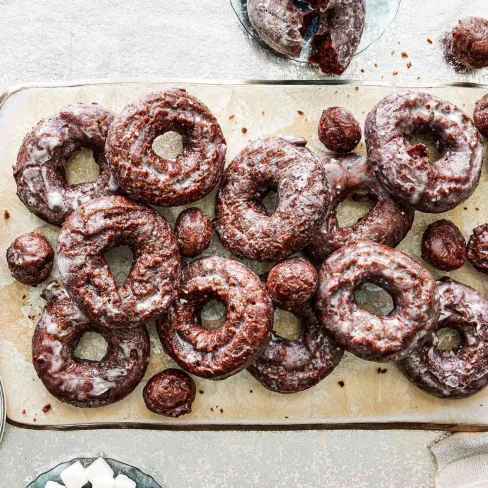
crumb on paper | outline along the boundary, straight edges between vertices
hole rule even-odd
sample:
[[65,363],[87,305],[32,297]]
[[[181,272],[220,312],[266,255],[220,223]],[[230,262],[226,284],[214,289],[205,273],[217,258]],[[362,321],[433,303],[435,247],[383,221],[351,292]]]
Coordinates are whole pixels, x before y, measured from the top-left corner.
[[433,44],[433,42],[431,38],[427,38],[427,42],[430,44]]
[[393,73],[393,76],[397,76],[399,74],[398,71],[393,71],[392,75]]
[[401,54],[402,58],[407,58],[409,57],[407,52],[403,51]]
[[210,409],[211,412],[214,412],[214,410],[212,406]]
[[22,410],[22,414],[25,415],[26,415],[26,410],[24,410],[26,409]]
[[297,110],[297,113],[302,116],[304,115],[304,112],[301,110]]
[[43,413],[47,414],[52,408],[53,407],[49,404],[45,405],[42,409]]
[[355,91],[359,91],[359,87],[355,87]]
[[406,66],[409,70],[412,66],[412,62],[408,62]]
[[376,62],[374,65],[375,68],[378,68],[378,64]]
[[204,391],[203,390],[199,390],[199,391],[200,394],[204,394]]
[[342,388],[344,388],[345,384],[345,382],[343,381],[338,381],[339,386]]
[[230,115],[229,118],[229,120],[231,120],[235,118],[235,115]]
[[359,70],[362,72],[360,73],[365,73],[365,70],[363,69]]
[[377,371],[379,375],[380,374],[385,374],[387,373],[387,369],[385,368],[378,367]]
[[253,392],[253,390],[250,390],[251,395]]
[[222,413],[223,415],[223,411],[224,412],[222,408],[220,410],[221,415]]
[[4,213],[4,217],[7,221],[10,217],[10,214],[8,210],[5,210]]
[[395,55],[396,54],[395,50],[392,50],[391,55]]
[[245,127],[241,127],[243,128],[241,130],[243,134],[246,134],[248,131],[249,130]]

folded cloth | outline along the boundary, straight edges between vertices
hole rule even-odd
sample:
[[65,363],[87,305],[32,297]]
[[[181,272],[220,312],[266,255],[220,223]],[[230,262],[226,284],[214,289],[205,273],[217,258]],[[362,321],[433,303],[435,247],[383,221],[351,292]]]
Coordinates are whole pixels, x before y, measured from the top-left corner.
[[461,433],[446,437],[431,447],[432,452],[436,458],[438,466],[438,471],[436,477],[436,488],[468,488],[481,487],[488,488],[488,433],[479,434]]

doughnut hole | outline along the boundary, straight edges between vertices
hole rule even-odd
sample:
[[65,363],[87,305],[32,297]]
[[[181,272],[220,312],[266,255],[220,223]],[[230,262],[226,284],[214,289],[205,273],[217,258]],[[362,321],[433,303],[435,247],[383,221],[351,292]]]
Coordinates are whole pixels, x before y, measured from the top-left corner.
[[279,193],[275,189],[271,189],[266,192],[265,196],[259,201],[260,205],[265,214],[270,217],[274,214],[277,209],[279,205]]
[[371,209],[377,202],[372,198],[360,201],[349,197],[342,201],[337,210],[336,215],[338,223],[341,228],[348,228],[353,226],[361,219],[368,214]]
[[161,135],[160,135],[154,139],[152,146],[153,151],[160,157],[166,159],[176,159],[180,155],[183,150],[183,137],[178,133],[173,131],[169,131]]
[[120,288],[124,285],[130,273],[134,260],[133,250],[128,246],[116,246],[109,250],[103,255],[108,265],[116,283]]
[[437,162],[441,157],[446,148],[442,147],[439,137],[433,131],[424,129],[424,130],[418,132],[413,135],[410,140],[411,149],[409,151],[410,155],[415,158],[422,158],[427,157],[431,163]]
[[299,318],[292,313],[285,310],[280,309],[276,309],[274,313],[274,332],[284,339],[293,340],[299,339],[301,334],[301,323]]
[[200,313],[201,319],[201,323],[203,327],[209,330],[214,330],[219,328],[223,325],[226,320],[227,312],[225,304],[221,301],[217,299],[210,299],[203,307]]
[[452,327],[445,327],[438,330],[437,335],[438,340],[437,349],[444,351],[457,351],[463,346],[464,342],[463,335],[456,328]]
[[100,173],[100,169],[94,158],[92,149],[82,147],[74,152],[69,159],[64,169],[66,181],[70,185],[76,185],[95,181],[98,177]]
[[77,359],[96,361],[102,361],[108,350],[108,343],[102,335],[96,332],[87,331],[82,336],[78,342],[74,354]]
[[354,295],[355,303],[360,307],[368,312],[378,316],[386,316],[392,313],[395,308],[394,300],[391,294],[383,288],[375,284],[367,282],[356,288]]

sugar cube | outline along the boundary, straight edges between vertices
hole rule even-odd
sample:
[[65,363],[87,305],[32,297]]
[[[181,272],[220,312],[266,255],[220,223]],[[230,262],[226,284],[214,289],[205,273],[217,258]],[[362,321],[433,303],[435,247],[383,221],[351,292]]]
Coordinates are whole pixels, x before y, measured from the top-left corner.
[[85,469],[81,463],[77,461],[64,470],[60,475],[63,482],[66,488],[82,488],[88,481],[85,473]]
[[131,479],[125,475],[123,474],[119,474],[115,479],[115,483],[114,488],[136,488],[136,483]]
[[104,459],[100,457],[94,461],[91,465],[86,468],[85,473],[86,478],[93,484],[94,484],[97,478],[105,477],[109,477],[113,479],[114,473],[112,469]]
[[95,479],[92,483],[92,488],[114,488],[114,484],[115,482],[113,476],[100,476],[95,478]]
[[45,485],[45,487],[43,488],[65,488],[64,485],[62,485],[56,482],[52,481],[48,481]]

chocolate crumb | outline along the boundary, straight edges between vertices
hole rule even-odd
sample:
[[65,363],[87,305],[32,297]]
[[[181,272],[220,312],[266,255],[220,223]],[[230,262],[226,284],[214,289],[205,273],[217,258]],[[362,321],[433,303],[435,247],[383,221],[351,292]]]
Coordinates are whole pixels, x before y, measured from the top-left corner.
[[402,58],[408,58],[408,53],[406,52],[402,52],[401,54]]
[[26,409],[22,410],[22,414],[25,415],[26,414],[26,410],[24,410]]
[[467,207],[463,207],[464,210],[468,210],[468,208]]
[[223,409],[221,407],[220,411],[221,415],[223,413]]
[[480,209],[476,207],[475,210],[477,211],[481,210]]
[[407,66],[408,70],[409,69],[412,67],[412,63],[410,62],[408,62],[406,66]]
[[365,70],[363,69],[359,70],[362,72],[360,73],[365,73]]
[[230,120],[234,119],[235,115],[231,115],[230,117],[229,115],[229,120]]
[[50,404],[48,404],[44,406],[42,410],[45,414],[49,412],[52,408]]
[[8,210],[5,210],[4,213],[4,217],[6,220],[10,218],[10,214]]
[[250,390],[250,393],[253,393],[253,390]]
[[248,128],[244,127],[241,129],[243,134],[246,134],[248,130],[246,129]]
[[33,422],[37,422],[37,419],[35,418],[33,418]]
[[345,384],[344,381],[339,381],[338,383],[341,388],[344,388]]
[[210,411],[213,412],[214,412],[214,410],[211,406]]
[[204,394],[204,391],[203,390],[199,390],[199,391],[200,394]]
[[378,68],[378,64],[376,63],[374,64],[375,68]]
[[301,110],[297,110],[297,113],[300,115],[304,115],[304,112]]
[[359,87],[355,87],[355,91],[359,91]]
[[432,39],[428,38],[427,37],[427,41],[429,44],[433,44],[433,43]]
[[383,374],[387,373],[387,369],[385,368],[381,368],[380,366],[377,370],[378,374]]
[[26,295],[24,295],[23,294],[22,299],[25,299],[26,297]]
[[397,76],[398,75],[398,71],[393,71],[393,76]]

